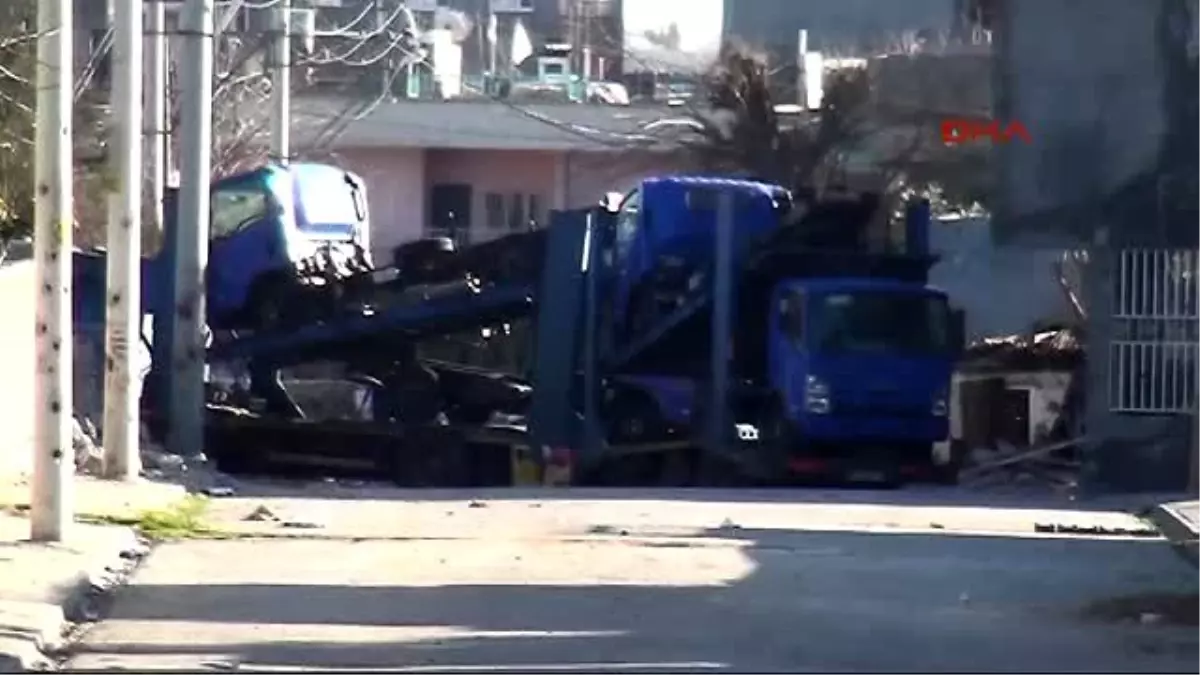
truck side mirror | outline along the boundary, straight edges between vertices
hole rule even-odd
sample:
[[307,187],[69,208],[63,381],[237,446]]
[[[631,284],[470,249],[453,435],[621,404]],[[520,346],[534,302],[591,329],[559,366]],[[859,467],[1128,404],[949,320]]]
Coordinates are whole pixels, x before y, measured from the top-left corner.
[[950,347],[954,355],[957,357],[962,355],[966,348],[966,339],[965,310],[961,309],[951,309],[950,314],[949,336]]

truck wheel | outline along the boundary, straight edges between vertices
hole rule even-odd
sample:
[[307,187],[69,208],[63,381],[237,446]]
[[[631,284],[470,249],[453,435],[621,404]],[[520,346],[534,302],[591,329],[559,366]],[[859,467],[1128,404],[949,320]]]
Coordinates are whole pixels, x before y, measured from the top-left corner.
[[652,327],[657,316],[653,293],[646,285],[640,285],[633,290],[626,310],[625,331],[625,337],[627,343],[643,336]]
[[785,455],[793,449],[797,441],[797,434],[794,423],[788,418],[785,406],[779,399],[773,397],[763,403],[763,411],[759,419],[759,429],[760,437],[771,448]]
[[268,331],[283,327],[286,318],[285,309],[291,289],[291,284],[284,277],[272,275],[261,279],[255,282],[250,292],[246,307],[250,327],[258,331]]
[[652,397],[640,392],[624,391],[618,392],[605,411],[607,440],[612,444],[644,443],[660,435],[665,425],[657,404]]
[[715,456],[708,452],[702,450],[697,465],[694,482],[696,486],[719,488],[746,487],[749,483],[742,471],[735,463],[725,458]]

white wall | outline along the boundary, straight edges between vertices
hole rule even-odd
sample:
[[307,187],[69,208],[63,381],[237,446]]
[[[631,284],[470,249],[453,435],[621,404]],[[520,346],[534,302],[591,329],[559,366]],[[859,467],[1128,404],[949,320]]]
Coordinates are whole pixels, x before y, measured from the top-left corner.
[[0,380],[3,384],[0,399],[0,475],[25,472],[32,467],[34,354],[34,333],[36,274],[35,265],[30,259],[0,266],[0,306],[4,306],[5,320],[0,323]]
[[425,151],[421,149],[363,150],[346,150],[338,155],[337,162],[361,176],[366,184],[371,218],[371,248],[376,264],[390,264],[392,249],[400,243],[421,237],[425,218],[426,176]]

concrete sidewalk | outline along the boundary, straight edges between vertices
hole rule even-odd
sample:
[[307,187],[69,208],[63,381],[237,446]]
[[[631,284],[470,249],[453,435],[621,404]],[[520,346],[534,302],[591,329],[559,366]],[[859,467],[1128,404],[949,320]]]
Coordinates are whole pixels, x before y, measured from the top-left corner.
[[1200,563],[1200,555],[1198,555],[1198,546],[1200,518],[1200,500],[1188,500],[1160,504],[1152,510],[1150,517],[1166,538],[1174,544],[1178,551],[1194,564]]
[[62,645],[64,634],[71,623],[88,619],[93,613],[90,602],[96,595],[119,581],[124,570],[131,567],[146,551],[131,528],[77,524],[67,543],[60,544],[38,544],[27,541],[29,524],[26,518],[0,514],[0,671],[41,670],[50,662],[50,655]]
[[[99,593],[118,583],[148,550],[130,527],[76,523],[63,544],[44,544],[29,542],[30,525],[27,515],[29,487],[23,476],[0,476],[0,672],[44,669],[61,643],[70,624],[94,617],[93,601]],[[182,500],[186,492],[178,486],[145,482],[124,483],[77,477],[75,483],[76,513],[96,519],[133,518],[146,511],[168,508]]]

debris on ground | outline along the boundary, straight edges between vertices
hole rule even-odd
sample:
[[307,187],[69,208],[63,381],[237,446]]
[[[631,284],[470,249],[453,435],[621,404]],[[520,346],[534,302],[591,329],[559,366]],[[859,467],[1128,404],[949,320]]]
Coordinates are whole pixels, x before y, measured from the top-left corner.
[[85,417],[81,415],[73,415],[72,442],[75,460],[76,473],[82,475],[99,476],[103,470],[103,450],[99,443],[99,436],[93,424]]
[[960,471],[959,480],[962,484],[980,487],[1002,484],[1045,484],[1055,491],[1070,496],[1077,492],[1080,464],[1076,457],[1078,448],[1085,442],[1085,438],[1074,438],[1065,440],[1040,444],[1029,448],[1021,448],[1002,441],[997,441],[994,448],[976,448],[968,453],[964,468]]
[[320,529],[324,527],[323,524],[313,520],[288,520],[281,523],[282,527],[294,529]]
[[307,517],[298,517],[286,516],[277,512],[264,504],[260,504],[241,520],[248,522],[274,523],[284,528],[293,529],[320,529],[325,527],[324,523],[318,519]]
[[[1081,449],[1086,441],[1082,429],[1086,389],[1083,373],[1086,357],[1079,331],[1066,328],[1021,335],[983,338],[969,347],[958,367],[958,373],[966,378],[960,386],[961,420],[966,447],[959,479],[961,483],[977,487],[1042,485],[1063,496],[1073,498],[1077,491],[1081,466]],[[1011,391],[1030,388],[1040,390],[1046,403],[1037,427],[1024,431],[1004,421],[1019,423],[1012,415]],[[1014,376],[1020,384],[1013,385]]]
[[1034,528],[1035,533],[1048,534],[1064,534],[1088,536],[1112,536],[1154,538],[1161,536],[1157,530],[1149,527],[1137,529],[1119,528],[1111,528],[1100,526],[1081,526],[1050,523],[1035,523]]
[[1167,592],[1149,593],[1109,598],[1090,603],[1083,608],[1082,615],[1086,618],[1103,621],[1139,623],[1145,625],[1197,626],[1200,622],[1200,594],[1193,590],[1187,593],[1179,592]]
[[270,508],[265,505],[259,505],[242,519],[250,522],[278,522],[281,520]]

